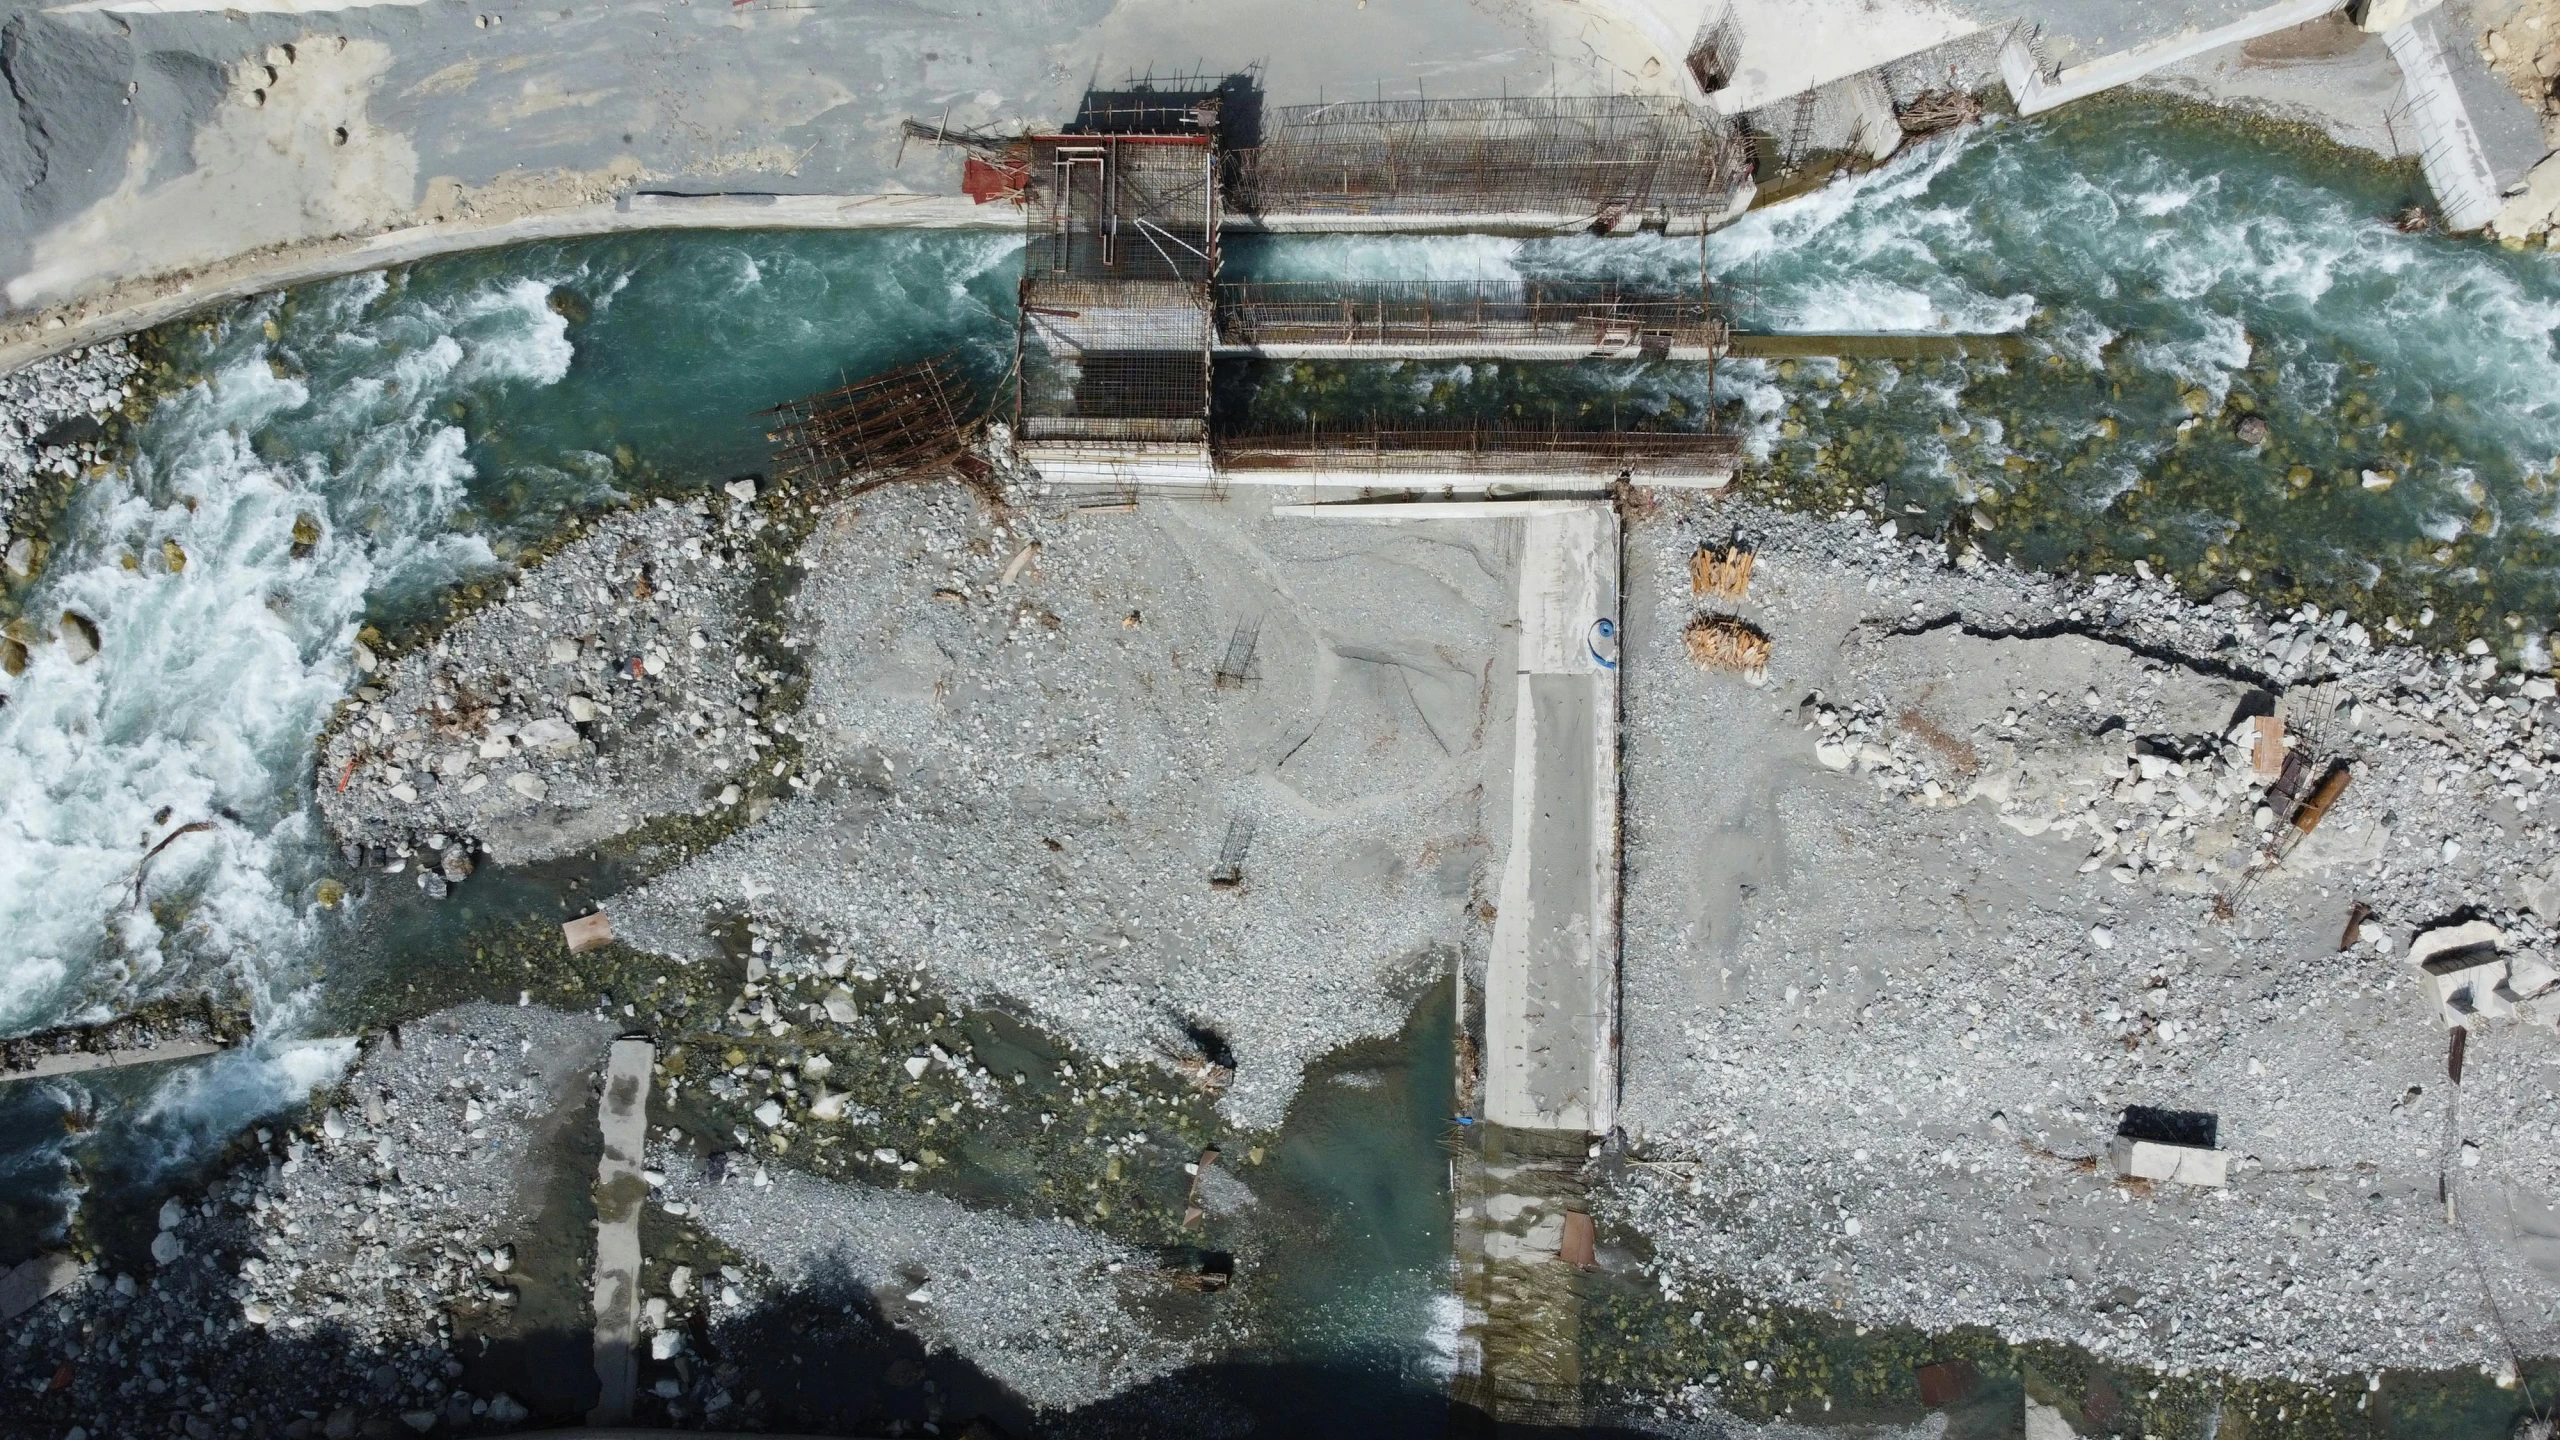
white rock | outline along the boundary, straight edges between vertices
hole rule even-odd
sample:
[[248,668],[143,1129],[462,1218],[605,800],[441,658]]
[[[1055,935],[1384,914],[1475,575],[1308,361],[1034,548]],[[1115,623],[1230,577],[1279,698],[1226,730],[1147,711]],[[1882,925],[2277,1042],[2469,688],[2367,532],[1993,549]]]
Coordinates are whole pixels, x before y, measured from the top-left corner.
[[1846,770],[1852,765],[1854,757],[1848,746],[1833,740],[1825,739],[1817,743],[1815,750],[1816,759],[1826,768],[1834,770]]
[[591,698],[583,694],[572,694],[567,697],[566,706],[571,721],[582,723],[592,721],[598,713],[598,708]]
[[672,1329],[661,1329],[652,1336],[650,1346],[652,1359],[659,1362],[671,1360],[682,1351],[684,1344],[683,1332]]
[[842,1120],[845,1114],[847,1097],[844,1093],[831,1092],[821,1089],[811,1104],[809,1111],[810,1118],[824,1122],[834,1122]]
[[686,1298],[692,1293],[694,1286],[694,1272],[691,1266],[679,1265],[672,1269],[668,1278],[668,1288],[670,1295],[678,1299]]
[[2095,925],[2089,930],[2089,940],[2102,950],[2110,950],[2114,947],[2115,939],[2111,929],[2102,925]]
[[246,1323],[256,1326],[264,1326],[270,1323],[273,1317],[272,1307],[263,1301],[252,1300],[245,1303],[242,1308],[242,1318]]
[[188,1211],[181,1200],[174,1196],[166,1199],[158,1214],[158,1227],[163,1230],[173,1229],[183,1222]]
[[487,786],[490,778],[484,773],[473,773],[464,779],[458,788],[460,794],[467,795],[474,794]]
[[574,752],[580,743],[580,738],[568,720],[547,716],[532,721],[519,732],[519,740],[526,748],[542,753],[558,755]]
[[755,480],[749,476],[725,483],[723,489],[730,497],[742,504],[753,502],[757,495],[757,485]]
[[905,1063],[904,1068],[912,1079],[920,1079],[929,1066],[930,1061],[923,1057],[911,1057]]
[[390,787],[389,794],[396,800],[403,804],[415,804],[419,798],[419,793],[415,787],[403,781]]
[[362,673],[371,674],[377,670],[379,662],[377,656],[366,644],[359,640],[353,644],[353,659],[356,666]]
[[540,802],[547,797],[547,786],[542,779],[528,772],[518,772],[509,776],[507,782],[510,789],[529,800]]
[[549,642],[548,657],[553,664],[568,664],[577,661],[581,652],[581,646],[576,639],[568,637],[555,637]]
[[722,789],[718,797],[718,803],[725,807],[737,804],[742,795],[740,788],[734,784],[728,784]]
[[833,1063],[823,1053],[810,1056],[800,1067],[803,1077],[810,1080],[819,1080],[832,1071]]
[[758,1123],[768,1129],[778,1128],[784,1117],[783,1109],[777,1101],[768,1098],[753,1111],[753,1116]]

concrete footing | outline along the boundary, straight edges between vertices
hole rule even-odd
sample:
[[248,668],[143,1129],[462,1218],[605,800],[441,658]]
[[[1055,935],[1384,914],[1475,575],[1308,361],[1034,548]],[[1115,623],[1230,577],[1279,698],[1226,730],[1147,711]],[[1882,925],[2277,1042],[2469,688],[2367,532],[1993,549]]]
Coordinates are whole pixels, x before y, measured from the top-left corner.
[[593,1353],[600,1394],[588,1422],[600,1426],[626,1425],[631,1416],[638,1371],[636,1347],[640,1309],[639,1276],[642,1257],[638,1231],[640,1208],[648,1192],[641,1168],[646,1136],[646,1103],[655,1049],[643,1040],[619,1040],[612,1045],[599,1102],[599,1124],[604,1143],[595,1190],[598,1233],[593,1288],[594,1334]]

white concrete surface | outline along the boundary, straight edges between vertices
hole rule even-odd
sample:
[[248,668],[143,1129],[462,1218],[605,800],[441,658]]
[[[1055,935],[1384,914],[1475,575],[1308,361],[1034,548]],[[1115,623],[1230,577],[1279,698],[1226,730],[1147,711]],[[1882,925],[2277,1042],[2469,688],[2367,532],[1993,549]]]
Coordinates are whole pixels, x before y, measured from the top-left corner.
[[2109,1152],[2111,1163],[2118,1177],[2205,1187],[2226,1186],[2229,1152],[2117,1137],[2110,1141]]
[[603,1140],[596,1190],[598,1238],[593,1288],[594,1364],[600,1388],[590,1425],[619,1425],[629,1422],[638,1372],[636,1346],[640,1308],[639,1275],[642,1258],[638,1230],[639,1213],[648,1189],[641,1171],[646,1139],[646,1105],[655,1050],[647,1040],[616,1040],[611,1049],[599,1103],[599,1124]]
[[1272,513],[1279,516],[1383,523],[1438,520],[1479,519],[1519,519],[1573,515],[1589,509],[1590,501],[1571,499],[1504,500],[1420,502],[1377,502],[1343,501],[1309,504],[1274,504]]
[[2362,4],[2349,4],[2350,17],[2358,27],[2368,33],[2383,34],[2437,8],[2443,0],[2363,0]]
[[1486,985],[1485,1119],[1520,1129],[1604,1133],[1615,1124],[1618,826],[1616,625],[1619,595],[1619,522],[1613,506],[1593,502],[1566,513],[1534,515],[1523,522],[1511,835],[1500,890]]
[[2013,63],[2012,56],[2024,58],[2023,46],[2015,41],[2003,55],[2003,74],[2021,115],[2032,115],[2132,82],[2154,72],[2220,48],[2293,27],[2338,9],[2340,0],[2286,0],[2218,27],[2191,29],[2067,68],[2048,80],[2031,64]]
[[2387,31],[2383,39],[2403,72],[2409,118],[2416,135],[2422,168],[2437,198],[2443,227],[2454,232],[2475,229],[2491,222],[2499,214],[2501,186],[2458,88],[2432,16],[2419,16]]
[[1731,16],[1738,30],[1733,75],[1727,87],[1708,98],[1715,109],[1730,116],[1758,109],[1803,92],[1979,32],[1983,25],[1949,7],[1926,0],[1878,6],[1871,0],[1733,0]]

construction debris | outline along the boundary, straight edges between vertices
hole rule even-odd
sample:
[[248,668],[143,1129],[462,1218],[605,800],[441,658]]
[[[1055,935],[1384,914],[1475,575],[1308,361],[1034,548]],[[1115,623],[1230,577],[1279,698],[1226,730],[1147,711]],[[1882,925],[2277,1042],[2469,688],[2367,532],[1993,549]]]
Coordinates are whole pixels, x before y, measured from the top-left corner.
[[82,1266],[69,1255],[49,1252],[26,1261],[0,1277],[0,1320],[12,1320],[35,1305],[68,1287],[80,1276]]
[[570,953],[576,954],[599,948],[611,943],[614,937],[609,915],[602,911],[566,922],[562,927],[565,942]]
[[1717,551],[1702,544],[1693,555],[1690,564],[1690,576],[1693,596],[1738,601],[1746,594],[1756,555],[1737,541]]
[[1771,651],[1771,641],[1758,627],[1736,616],[1708,614],[1695,617],[1683,632],[1690,659],[1702,669],[1734,672],[1755,683],[1764,678]]
[[2210,1113],[2163,1110],[2136,1105],[2123,1112],[2118,1132],[2109,1142],[2109,1161],[2119,1178],[2221,1188],[2226,1184],[2229,1153],[2218,1149],[2218,1117]]
[[900,367],[826,393],[764,411],[778,418],[767,438],[774,443],[777,474],[812,484],[826,500],[846,497],[901,479],[931,478],[945,470],[959,468],[977,429],[970,390],[945,357]]
[[1939,134],[1979,120],[1984,112],[1980,100],[1971,93],[1952,88],[1923,91],[1897,113],[1900,127],[1906,136],[1921,137]]

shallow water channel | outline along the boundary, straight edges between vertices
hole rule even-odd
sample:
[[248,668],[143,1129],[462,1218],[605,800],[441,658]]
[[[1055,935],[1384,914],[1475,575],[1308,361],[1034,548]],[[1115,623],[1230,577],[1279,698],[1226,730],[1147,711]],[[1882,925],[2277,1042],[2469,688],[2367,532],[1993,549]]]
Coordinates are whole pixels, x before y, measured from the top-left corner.
[[[947,352],[992,392],[1010,357],[1016,242],[993,234],[689,233],[533,245],[424,263],[262,298],[153,335],[155,405],[126,424],[127,464],[89,486],[63,521],[27,612],[77,606],[101,619],[105,658],[84,670],[47,655],[0,692],[0,1030],[82,1022],[189,984],[221,987],[257,1010],[269,1043],[210,1065],[0,1093],[0,1263],[77,1223],[106,1240],[258,1118],[289,1111],[344,1055],[299,1043],[477,996],[589,1005],[592,976],[538,967],[520,941],[671,861],[692,838],[666,834],[563,864],[477,876],[443,904],[357,883],[320,832],[312,807],[311,741],[354,678],[350,641],[368,624],[394,638],[431,626],[456,587],[496,576],[571,520],[637,496],[694,491],[764,465],[763,408],[890,364]],[[1228,373],[1220,405],[1267,422],[1381,415],[1728,425],[1748,439],[1751,487],[1795,503],[1851,508],[2046,567],[2157,567],[2195,587],[2347,608],[2448,646],[2480,635],[2510,657],[2543,663],[2559,593],[2560,273],[2548,258],[2390,229],[2414,174],[2280,132],[2153,101],[2109,100],[1934,142],[1879,170],[1696,240],[1333,237],[1238,241],[1230,273],[1260,278],[1615,278],[1718,289],[1746,326],[1775,331],[1916,331],[2001,338],[1942,358],[1733,362],[1710,384],[1698,366],[1284,365]],[[1236,1363],[1191,1379],[1283,1428],[1403,1435],[1436,1424],[1448,1339],[1450,1025],[1445,990],[1420,997],[1405,1032],[1329,1059],[1277,1134],[1246,1138],[1262,1206]],[[1586,1373],[1638,1395],[1717,1379],[1735,1409],[1802,1421],[1919,1418],[1915,1366],[1961,1355],[1983,1379],[1956,1432],[2014,1434],[2020,1392],[2099,1393],[2156,1433],[2504,1434],[2514,1399],[2467,1377],[2393,1379],[2379,1406],[2345,1390],[2248,1397],[2100,1375],[2060,1354],[2020,1354],[1986,1337],[1866,1336],[1822,1317],[1755,1313],[1741,1296],[1671,1307],[1607,1278],[1591,1281]],[[133,844],[164,811],[224,818],[166,853],[131,906]],[[998,1017],[963,1018],[983,1051],[1054,1062],[1058,1044]],[[1024,1201],[992,1150],[935,1183],[978,1200]],[[1785,1360],[1762,1394],[1726,1381],[1741,1358]],[[295,556],[304,521],[326,538]]]

